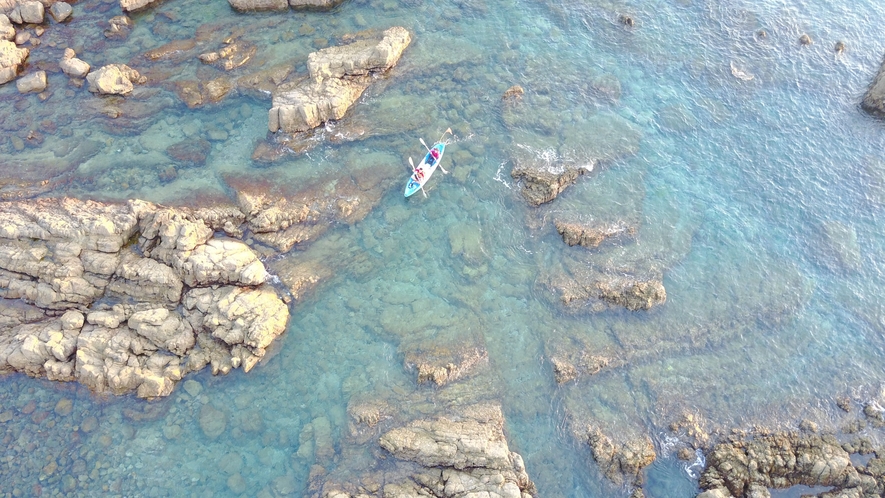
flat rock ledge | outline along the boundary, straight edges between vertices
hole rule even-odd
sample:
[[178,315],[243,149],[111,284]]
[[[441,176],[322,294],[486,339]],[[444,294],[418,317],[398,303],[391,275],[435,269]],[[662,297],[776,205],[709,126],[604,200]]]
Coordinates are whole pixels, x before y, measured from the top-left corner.
[[269,132],[299,133],[315,128],[327,121],[340,119],[371,83],[374,75],[388,70],[396,64],[402,53],[411,41],[411,34],[403,27],[393,27],[385,30],[381,40],[364,40],[341,46],[327,48],[310,54],[308,58],[309,79],[282,85],[273,93],[273,103],[269,113]]
[[554,224],[558,233],[562,236],[564,242],[570,246],[578,245],[588,248],[596,248],[607,239],[618,237],[634,237],[636,233],[636,228],[629,226],[623,222],[618,222],[606,224],[599,224],[575,222],[563,220],[555,220]]
[[883,63],[871,86],[865,95],[861,104],[863,109],[871,114],[885,117],[885,60]]
[[211,365],[213,373],[226,373],[235,367],[250,371],[265,354],[267,348],[286,328],[289,310],[273,288],[265,284],[268,275],[257,254],[241,241],[215,236],[215,231],[236,223],[224,210],[169,208],[138,200],[117,204],[61,198],[0,203],[0,369],[0,373],[18,372],[59,381],[78,381],[98,393],[124,394],[133,392],[144,398],[167,396],[184,375]]
[[236,10],[244,12],[253,11],[277,11],[286,10],[291,7],[298,10],[330,10],[341,4],[345,0],[228,0],[231,7]]
[[632,311],[644,311],[665,303],[667,298],[666,290],[660,277],[622,274],[617,275],[589,268],[571,275],[564,273],[551,276],[544,282],[547,288],[558,296],[560,302],[567,310],[575,312],[585,310],[600,312],[612,307],[622,307]]
[[779,432],[768,434],[758,434],[740,440],[717,444],[706,457],[707,467],[701,476],[700,487],[705,490],[697,498],[770,497],[769,489],[783,489],[798,485],[833,487],[819,497],[838,498],[883,496],[885,492],[885,458],[879,453],[862,465],[852,465],[851,454],[857,450],[849,444],[843,445],[832,435],[812,433]]
[[483,404],[459,407],[457,414],[417,420],[384,433],[379,440],[380,446],[394,462],[376,475],[365,476],[357,483],[336,484],[328,480],[316,496],[333,498],[405,496],[428,496],[443,498],[480,497],[497,498],[529,498],[537,493],[525,469],[522,457],[509,449],[503,430],[504,419],[500,404]]

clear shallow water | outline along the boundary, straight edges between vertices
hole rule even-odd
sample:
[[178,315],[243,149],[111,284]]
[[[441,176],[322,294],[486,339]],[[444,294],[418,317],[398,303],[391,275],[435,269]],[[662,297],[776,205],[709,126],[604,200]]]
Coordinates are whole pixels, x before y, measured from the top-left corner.
[[[276,356],[249,374],[195,375],[203,390],[194,398],[180,388],[168,399],[149,404],[129,398],[98,399],[78,387],[9,376],[0,385],[0,411],[14,416],[3,424],[2,491],[115,492],[130,495],[232,495],[227,477],[240,473],[251,495],[262,489],[303,493],[313,464],[333,468],[342,461],[314,448],[309,433],[326,427],[334,452],[349,448],[347,406],[365,399],[422,399],[429,407],[451,395],[417,384],[403,364],[407,354],[433,344],[472,343],[488,349],[490,370],[456,394],[464,399],[502,401],[511,448],[521,453],[541,496],[611,496],[624,492],[604,479],[572,432],[575,425],[592,424],[614,434],[660,435],[686,409],[718,428],[759,424],[795,426],[801,418],[838,422],[833,396],[874,392],[885,378],[882,327],[882,202],[869,165],[883,158],[885,124],[861,113],[857,104],[879,66],[885,42],[877,38],[885,13],[876,3],[666,2],[472,2],[468,3],[348,2],[331,13],[233,14],[224,2],[201,4],[171,0],[134,17],[135,27],[126,41],[105,41],[102,22],[119,11],[115,4],[77,3],[77,18],[63,29],[49,30],[31,56],[32,66],[58,60],[68,38],[90,64],[125,62],[156,77],[157,93],[140,98],[150,112],[129,129],[101,116],[101,101],[50,73],[50,97],[18,96],[13,84],[0,88],[7,131],[23,139],[28,129],[42,129],[43,144],[18,151],[10,138],[0,144],[5,157],[44,164],[60,143],[93,141],[100,152],[80,164],[52,194],[165,202],[218,197],[226,171],[261,171],[288,183],[334,175],[372,159],[406,166],[407,156],[420,157],[419,135],[430,141],[450,125],[457,135],[443,160],[453,175],[433,177],[427,198],[402,199],[399,185],[360,224],[337,228],[328,244],[359,248],[364,259],[358,271],[348,264],[304,302],[295,302],[292,322]],[[198,62],[147,64],[140,54],[174,39],[189,38],[205,23],[221,34],[242,26],[266,65],[291,62],[300,73],[319,36],[334,40],[357,30],[404,25],[415,38],[384,88],[371,88],[353,113],[372,117],[386,135],[357,142],[319,146],[307,155],[267,165],[250,162],[254,142],[265,137],[268,100],[243,92],[190,111],[161,79],[192,78],[209,71]],[[618,115],[642,134],[636,154],[610,161],[543,208],[527,208],[509,174],[508,149],[526,133],[546,128],[560,155],[588,146],[570,141],[569,126],[586,127],[599,115]],[[647,313],[565,314],[543,282],[562,268],[609,264],[663,272],[669,302]],[[551,224],[562,214],[637,223],[637,239],[589,252],[564,246]],[[627,363],[574,383],[556,387],[548,357],[562,344],[579,344]],[[662,450],[646,476],[646,496],[694,496],[682,463]],[[169,145],[214,131],[226,131],[227,139],[214,140],[205,167],[177,164],[163,153]],[[855,232],[861,260],[847,268],[822,249],[821,232],[834,221]],[[508,127],[499,97],[513,84],[522,84],[538,118]],[[227,431],[211,441],[197,422],[204,403],[227,412]],[[427,311],[408,327],[397,321],[416,301]],[[617,20],[623,12],[636,18],[636,27],[627,30]],[[54,411],[61,399],[74,400],[69,416]],[[479,240],[479,251],[460,250],[460,240]],[[837,39],[849,47],[840,57],[832,50]],[[800,48],[800,34],[808,33],[816,43]],[[171,164],[176,178],[161,175]]]

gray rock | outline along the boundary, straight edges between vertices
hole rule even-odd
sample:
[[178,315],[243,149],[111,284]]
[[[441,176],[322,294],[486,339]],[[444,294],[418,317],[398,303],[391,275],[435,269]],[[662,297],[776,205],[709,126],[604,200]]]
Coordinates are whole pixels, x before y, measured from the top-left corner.
[[19,4],[19,9],[22,21],[22,23],[35,24],[41,24],[44,20],[45,12],[43,4],[38,1],[29,1]]
[[871,86],[865,95],[862,101],[862,108],[871,114],[885,116],[885,61],[881,67]]
[[289,0],[289,5],[294,9],[317,10],[329,10],[339,5],[345,1],[343,0]]
[[39,72],[32,73],[20,78],[16,82],[16,87],[20,93],[39,93],[46,89],[47,84],[46,71],[37,71]]
[[239,11],[272,11],[287,10],[289,7],[287,0],[228,0],[231,7]]
[[50,8],[50,15],[54,18],[56,22],[63,22],[68,19],[71,15],[73,11],[71,5],[66,2],[62,1],[56,1]]

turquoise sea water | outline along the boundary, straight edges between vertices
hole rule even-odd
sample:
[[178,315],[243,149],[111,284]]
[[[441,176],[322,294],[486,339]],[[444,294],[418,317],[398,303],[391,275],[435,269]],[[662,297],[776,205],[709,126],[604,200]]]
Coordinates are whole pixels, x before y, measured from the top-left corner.
[[[51,68],[67,44],[94,66],[123,61],[155,78],[137,98],[147,109],[137,121],[111,120],[102,114],[116,101],[96,98],[50,71],[48,98],[19,95],[11,83],[0,88],[4,132],[0,152],[9,162],[51,169],[62,149],[89,144],[99,152],[75,164],[49,195],[196,203],[225,194],[221,174],[252,171],[292,183],[337,175],[372,160],[402,166],[402,180],[367,218],[352,226],[337,226],[315,250],[356,249],[360,264],[341,263],[334,277],[292,308],[293,318],[276,354],[249,374],[194,375],[203,389],[194,397],[180,386],[169,398],[150,403],[127,397],[100,399],[79,386],[8,376],[0,381],[0,412],[12,417],[0,425],[0,491],[26,497],[37,493],[218,496],[235,494],[228,477],[239,474],[249,494],[306,495],[312,465],[358,473],[348,437],[348,407],[365,399],[446,401],[404,365],[409,354],[443,344],[466,343],[487,349],[490,369],[456,393],[464,399],[502,402],[510,447],[521,454],[541,496],[627,496],[603,477],[573,430],[591,424],[610,434],[648,434],[656,441],[657,460],[645,473],[648,497],[694,497],[696,483],[673,453],[669,425],[686,412],[713,428],[794,427],[804,418],[838,427],[842,416],[832,401],[837,395],[868,400],[885,380],[883,303],[885,123],[864,114],[857,105],[885,55],[885,8],[877,2],[726,2],[679,0],[644,2],[441,1],[351,1],[328,13],[236,14],[222,1],[168,0],[133,16],[136,25],[126,40],[105,40],[105,21],[120,12],[117,4],[85,1],[74,4],[75,18],[63,27],[52,23],[31,55],[31,68]],[[220,103],[188,110],[167,82],[208,75],[198,60],[148,63],[142,54],[172,40],[191,38],[202,25],[221,36],[240,27],[257,50],[257,60],[234,74],[287,62],[303,73],[307,54],[352,32],[395,25],[410,29],[414,40],[389,78],[367,92],[352,112],[384,133],[362,141],[321,144],[308,153],[269,165],[250,161],[255,141],[265,139],[269,98],[235,91]],[[563,157],[608,138],[598,116],[614,116],[639,132],[638,152],[603,163],[547,206],[528,208],[510,174],[510,152],[528,134],[553,145],[537,153]],[[581,266],[662,272],[668,303],[647,312],[565,312],[545,283],[553,275]],[[560,216],[607,221],[624,220],[639,227],[635,238],[591,251],[564,246],[551,221]],[[419,137],[432,141],[449,126],[456,134],[442,162],[452,175],[436,174],[426,197],[402,198],[409,158],[423,155]],[[549,356],[565,346],[613,357],[611,368],[557,387]],[[183,140],[213,136],[206,165],[191,168],[166,157],[165,148]],[[506,121],[501,95],[518,83],[533,116],[513,124]],[[216,439],[206,438],[197,420],[205,404],[227,413],[226,431]],[[74,400],[70,415],[57,415],[54,407],[63,399]],[[320,431],[336,457],[313,447]],[[632,29],[618,21],[623,13],[636,19]],[[815,43],[800,46],[803,32]],[[34,128],[43,141],[26,138]]]

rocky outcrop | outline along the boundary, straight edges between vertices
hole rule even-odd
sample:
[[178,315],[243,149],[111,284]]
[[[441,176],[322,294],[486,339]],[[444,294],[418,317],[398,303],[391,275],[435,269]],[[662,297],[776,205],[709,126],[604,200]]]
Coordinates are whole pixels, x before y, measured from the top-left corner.
[[213,235],[218,221],[227,216],[212,216],[210,208],[198,211],[168,208],[141,201],[113,204],[67,199],[43,199],[29,203],[0,203],[0,309],[6,325],[0,335],[0,372],[18,371],[55,380],[78,381],[94,391],[119,394],[133,392],[142,397],[167,396],[184,374],[211,365],[214,373],[228,373],[233,367],[249,371],[264,355],[271,342],[285,330],[289,311],[276,292],[265,284],[267,273],[255,253],[239,240],[219,238]]
[[[526,472],[521,455],[510,450],[503,432],[504,420],[500,405],[474,405],[459,408],[456,413],[428,419],[420,419],[386,432],[379,439],[379,445],[393,457],[393,467],[348,483],[325,482],[317,496],[348,498],[359,496],[432,496],[450,498],[472,496],[486,496],[492,498],[528,498],[536,493],[534,485]],[[383,484],[378,486],[366,485],[373,482]]]
[[274,92],[272,108],[269,112],[269,131],[274,132],[295,133],[310,130],[329,120],[341,119],[350,107],[362,94],[372,81],[372,74],[386,71],[394,66],[412,39],[406,28],[394,27],[385,31],[381,40],[364,40],[341,46],[328,48],[310,54],[308,59],[309,79],[289,85],[283,85]]
[[512,158],[514,165],[510,175],[516,180],[522,182],[523,187],[521,191],[524,199],[532,206],[537,206],[552,201],[564,190],[575,182],[580,176],[590,172],[593,168],[592,164],[563,165],[543,160],[539,162],[537,157],[529,151],[512,153]]
[[596,248],[607,239],[615,237],[631,237],[636,235],[636,228],[629,226],[622,222],[618,222],[609,224],[598,224],[580,223],[561,220],[555,220],[555,225],[556,229],[562,237],[564,242],[570,246],[578,245],[589,248]]
[[883,490],[881,459],[877,458],[870,460],[866,466],[853,466],[849,453],[833,436],[816,434],[788,433],[755,434],[739,441],[719,443],[707,456],[707,467],[702,474],[699,484],[706,491],[699,496],[708,497],[727,497],[756,496],[759,490],[765,491],[764,496],[768,495],[768,488],[782,489],[798,485],[836,487],[829,492],[836,496],[880,496]]
[[863,109],[869,113],[880,116],[885,116],[885,61],[881,67],[871,86],[865,95],[861,103]]
[[0,84],[6,83],[14,79],[20,72],[24,63],[27,59],[30,51],[26,48],[18,48],[15,43],[5,40],[0,40]]
[[137,71],[124,64],[111,64],[92,72],[85,77],[89,85],[89,91],[103,95],[127,95],[133,91],[134,87],[133,83],[143,83],[147,80],[140,75]]
[[660,277],[654,276],[642,276],[623,274],[614,274],[587,268],[570,274],[561,274],[550,277],[546,282],[547,287],[557,294],[562,304],[568,309],[575,311],[583,309],[600,312],[610,306],[619,306],[632,311],[647,310],[666,301],[666,290]]
[[586,437],[594,459],[600,467],[605,476],[617,484],[640,485],[642,477],[642,470],[655,461],[655,451],[653,443],[649,437],[645,436],[627,440],[621,443],[617,443],[613,441],[598,429],[591,429]]

